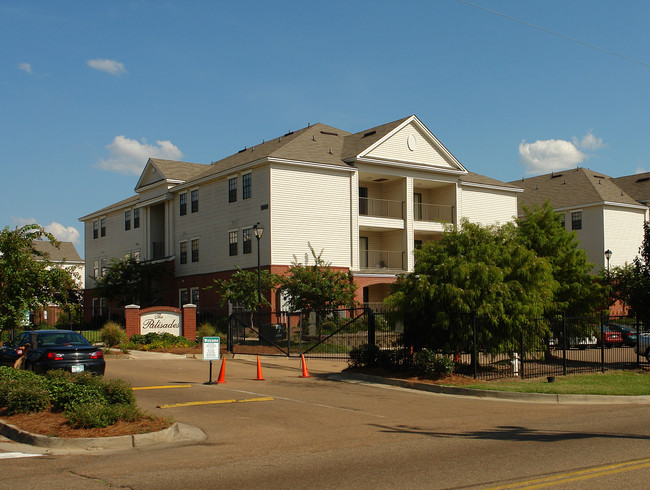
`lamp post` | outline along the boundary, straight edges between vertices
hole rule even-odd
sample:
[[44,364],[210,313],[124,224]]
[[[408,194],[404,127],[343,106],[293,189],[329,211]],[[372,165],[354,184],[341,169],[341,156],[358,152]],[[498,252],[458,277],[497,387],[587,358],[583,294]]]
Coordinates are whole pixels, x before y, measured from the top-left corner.
[[610,279],[610,259],[612,255],[612,251],[609,249],[607,249],[604,253],[605,257],[607,261],[607,279],[609,285]]
[[259,222],[253,226],[253,231],[255,236],[257,240],[257,255],[258,283],[258,328],[260,328],[259,322],[260,324],[261,306],[262,305],[261,298],[261,273],[260,250],[260,240],[264,231],[264,229]]

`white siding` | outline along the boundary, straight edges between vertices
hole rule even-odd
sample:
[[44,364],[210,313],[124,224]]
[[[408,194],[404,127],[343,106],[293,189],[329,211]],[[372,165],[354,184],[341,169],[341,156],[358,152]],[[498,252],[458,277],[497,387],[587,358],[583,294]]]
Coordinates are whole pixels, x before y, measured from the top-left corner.
[[646,212],[642,210],[608,207],[604,211],[604,227],[605,231],[603,249],[601,256],[601,261],[605,267],[604,251],[608,249],[612,251],[612,256],[610,260],[610,267],[621,266],[626,263],[631,263],[638,254],[641,245],[643,241],[643,223],[645,219]]
[[503,224],[507,222],[512,221],[517,214],[517,198],[515,193],[479,188],[462,186],[459,191],[459,196],[461,200],[461,205],[459,211],[459,218],[466,218],[471,222],[479,223],[483,225]]
[[[456,169],[437,149],[432,143],[428,136],[413,124],[409,124],[396,133],[366,155],[366,157],[424,164],[443,168]],[[407,143],[409,136],[413,137],[416,144],[413,150],[409,149]]]
[[309,252],[308,241],[318,254],[323,248],[323,258],[334,266],[351,268],[351,206],[350,173],[324,169],[282,166],[278,165],[271,168],[271,228],[272,232],[271,257],[273,265],[289,265],[296,258],[303,263],[305,253]]
[[[268,210],[261,210],[261,206],[269,203],[269,180],[268,167],[253,169],[251,179],[251,197],[243,200],[242,191],[242,175],[251,171],[240,173],[234,172],[221,179],[199,186],[199,212],[191,213],[190,192],[188,188],[187,215],[180,216],[179,193],[176,194],[173,208],[175,233],[174,248],[176,256],[176,276],[184,276],[233,269],[237,266],[244,268],[257,267],[257,240],[253,237],[251,254],[243,254],[243,229],[250,228],[259,221],[264,230],[260,245],[261,265],[268,265],[270,257],[269,241],[270,231]],[[238,255],[229,256],[228,232],[238,231]],[[228,178],[237,177],[237,201],[230,203],[228,199]],[[186,264],[180,264],[179,243],[188,240],[188,259]],[[191,258],[191,239],[199,239],[199,261],[192,263]]]

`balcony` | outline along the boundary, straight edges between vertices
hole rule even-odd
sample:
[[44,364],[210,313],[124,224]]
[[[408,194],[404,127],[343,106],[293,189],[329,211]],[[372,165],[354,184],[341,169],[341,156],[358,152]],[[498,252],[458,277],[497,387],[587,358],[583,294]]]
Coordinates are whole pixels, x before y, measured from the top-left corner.
[[442,223],[454,223],[454,206],[437,204],[416,203],[414,205],[414,220],[417,221],[435,222]]
[[361,250],[360,255],[360,269],[364,271],[385,272],[389,272],[402,271],[406,270],[405,253],[402,251],[370,250]]
[[158,242],[152,242],[152,255],[151,259],[154,260],[161,259],[165,257],[165,243],[162,241]]
[[404,210],[403,201],[359,197],[359,214],[362,216],[397,219],[403,219],[404,215]]

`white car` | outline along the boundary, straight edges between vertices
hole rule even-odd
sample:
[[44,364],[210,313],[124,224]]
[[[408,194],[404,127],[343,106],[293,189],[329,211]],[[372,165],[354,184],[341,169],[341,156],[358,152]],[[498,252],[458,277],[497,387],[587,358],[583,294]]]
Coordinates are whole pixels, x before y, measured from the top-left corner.
[[649,363],[650,361],[650,332],[646,332],[644,333],[640,333],[637,340],[636,348],[636,352],[640,355],[644,355]]

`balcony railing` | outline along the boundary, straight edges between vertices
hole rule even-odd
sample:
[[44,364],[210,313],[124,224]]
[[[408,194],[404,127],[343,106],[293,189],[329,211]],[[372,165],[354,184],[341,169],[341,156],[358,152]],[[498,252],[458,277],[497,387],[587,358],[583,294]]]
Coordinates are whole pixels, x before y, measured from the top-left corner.
[[418,221],[439,222],[454,223],[454,206],[436,204],[414,203],[414,220]]
[[365,270],[386,270],[401,271],[405,270],[405,253],[401,251],[366,250],[361,250],[360,255],[360,269]]
[[390,218],[403,219],[404,214],[403,211],[404,206],[402,201],[368,198],[361,197],[359,200],[359,214],[363,216],[368,216],[386,218]]

